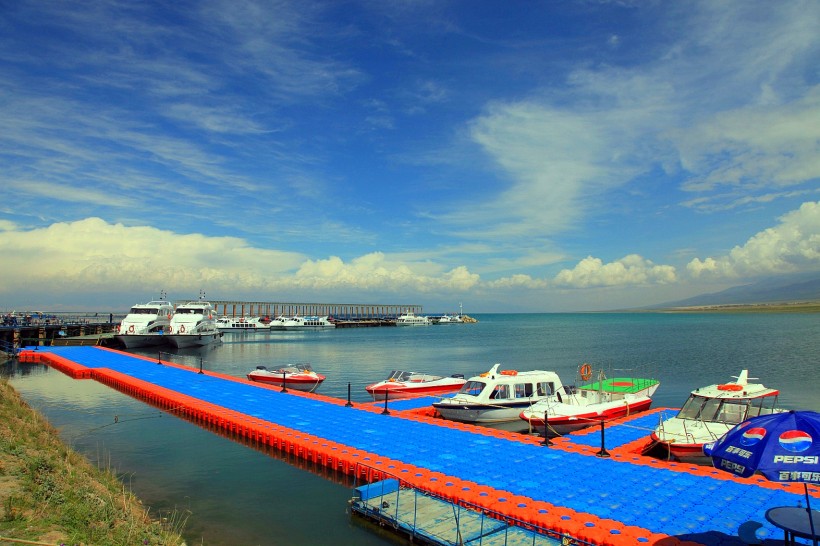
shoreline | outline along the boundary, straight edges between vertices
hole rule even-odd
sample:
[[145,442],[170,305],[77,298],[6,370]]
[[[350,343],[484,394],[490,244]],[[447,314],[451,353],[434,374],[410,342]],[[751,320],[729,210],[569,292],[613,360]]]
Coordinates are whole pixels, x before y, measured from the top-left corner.
[[31,544],[101,545],[110,544],[156,544],[185,546],[181,533],[185,521],[152,520],[148,510],[111,471],[97,468],[81,455],[65,445],[52,425],[22,399],[4,377],[0,382],[0,507],[0,542]]

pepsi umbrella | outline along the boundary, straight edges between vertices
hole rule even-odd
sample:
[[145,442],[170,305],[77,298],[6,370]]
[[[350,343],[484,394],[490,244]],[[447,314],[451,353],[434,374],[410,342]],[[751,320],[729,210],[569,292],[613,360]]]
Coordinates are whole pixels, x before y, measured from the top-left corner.
[[820,485],[820,413],[811,411],[789,411],[752,418],[734,427],[715,443],[703,449],[711,458],[715,467],[744,478],[760,472],[769,480],[779,482],[803,482],[812,535],[815,534],[808,491],[808,484]]

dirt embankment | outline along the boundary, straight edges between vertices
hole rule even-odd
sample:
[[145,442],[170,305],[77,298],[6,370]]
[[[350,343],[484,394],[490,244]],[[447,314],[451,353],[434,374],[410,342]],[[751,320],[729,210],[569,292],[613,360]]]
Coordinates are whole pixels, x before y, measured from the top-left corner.
[[28,406],[3,378],[0,382],[0,544],[89,545],[184,545],[180,532],[185,523],[176,518],[160,521],[151,519],[148,512],[112,473],[95,468],[86,459],[63,444],[56,431],[43,417]]

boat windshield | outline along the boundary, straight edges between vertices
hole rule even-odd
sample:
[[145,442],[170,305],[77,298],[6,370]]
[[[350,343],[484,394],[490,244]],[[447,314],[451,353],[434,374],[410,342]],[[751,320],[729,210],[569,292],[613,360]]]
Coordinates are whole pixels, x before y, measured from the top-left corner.
[[139,308],[135,307],[130,310],[130,314],[143,314],[156,315],[160,312],[158,308]]
[[459,394],[464,394],[474,396],[478,396],[483,390],[486,386],[486,383],[479,381],[467,381],[461,388],[459,391]]
[[[701,420],[699,421],[739,424],[749,417],[771,413],[776,402],[776,397],[764,397],[753,399],[725,399],[704,397],[692,394],[678,414],[677,418]],[[772,398],[773,400],[767,402],[765,398]]]
[[205,313],[204,309],[198,308],[179,308],[176,310],[176,314],[205,314]]
[[312,366],[308,363],[303,364],[294,364],[282,367],[272,372],[276,374],[295,374],[308,372],[312,372]]
[[389,381],[401,382],[408,381],[413,372],[409,372],[398,370],[393,370],[390,374],[388,378]]

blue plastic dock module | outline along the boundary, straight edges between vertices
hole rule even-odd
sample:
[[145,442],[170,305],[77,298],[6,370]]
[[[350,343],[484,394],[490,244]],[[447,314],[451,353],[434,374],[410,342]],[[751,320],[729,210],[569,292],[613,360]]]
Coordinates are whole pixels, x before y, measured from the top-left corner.
[[[736,480],[718,479],[661,468],[632,464],[626,460],[601,458],[478,434],[462,429],[436,426],[428,423],[351,408],[306,396],[293,396],[240,380],[236,381],[177,367],[158,365],[130,355],[91,347],[55,347],[46,349],[90,368],[108,368],[161,387],[299,431],[451,476],[587,513],[703,544],[726,546],[741,543],[736,534],[740,525],[748,520],[766,521],[764,515],[767,508],[777,506],[795,506],[802,500],[801,495]],[[761,536],[778,537],[780,532],[765,524]]]

